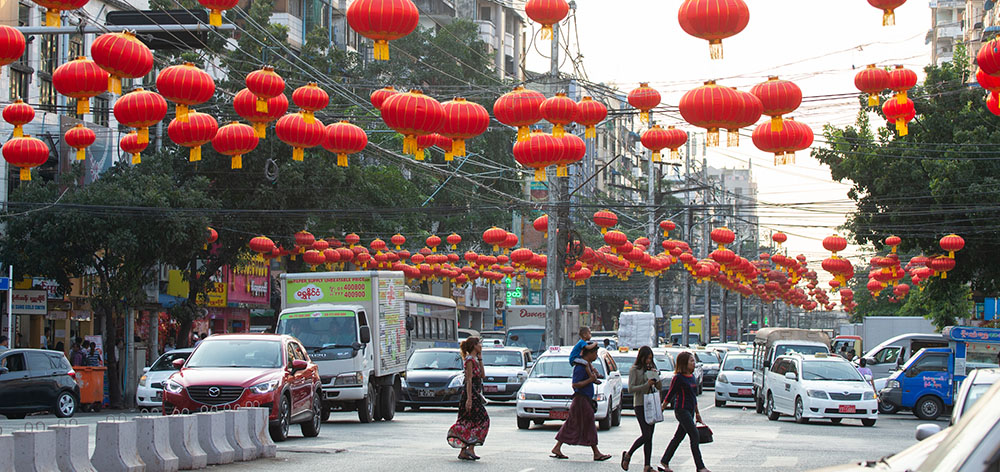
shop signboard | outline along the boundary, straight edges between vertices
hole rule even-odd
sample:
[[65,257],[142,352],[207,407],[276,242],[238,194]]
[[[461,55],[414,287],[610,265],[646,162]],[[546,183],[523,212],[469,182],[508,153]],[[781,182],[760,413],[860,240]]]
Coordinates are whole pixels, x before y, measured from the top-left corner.
[[12,297],[12,313],[20,315],[47,315],[47,307],[48,293],[44,290],[14,290]]

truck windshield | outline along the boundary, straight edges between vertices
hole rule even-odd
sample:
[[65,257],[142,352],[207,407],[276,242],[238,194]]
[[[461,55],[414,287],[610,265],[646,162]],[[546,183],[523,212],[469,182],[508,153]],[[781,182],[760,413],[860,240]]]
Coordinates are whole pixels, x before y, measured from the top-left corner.
[[819,353],[829,353],[827,346],[811,345],[793,345],[785,344],[776,346],[775,349],[774,357],[796,354],[809,355],[813,355]]
[[484,350],[483,354],[483,364],[486,366],[505,366],[522,367],[523,363],[524,357],[520,351],[494,351]]
[[357,334],[357,318],[355,313],[350,311],[319,311],[321,312],[293,313],[282,315],[277,328],[277,333],[290,335],[296,338],[311,352],[319,352],[327,350],[353,350],[353,344],[358,341]]
[[[532,369],[529,376],[532,378],[565,378],[570,379],[573,375],[573,366],[570,365],[568,356],[547,356],[539,359]],[[593,365],[597,372],[598,378],[605,378],[602,362],[596,360]]]
[[545,351],[546,347],[544,329],[513,329],[508,332],[504,345],[510,347],[526,347],[535,354]]
[[458,352],[444,351],[417,351],[411,357],[407,365],[407,370],[463,370],[463,362]]
[[819,361],[805,361],[803,364],[803,371],[802,376],[803,380],[838,381],[855,381],[864,382],[864,379],[853,365],[847,362]]

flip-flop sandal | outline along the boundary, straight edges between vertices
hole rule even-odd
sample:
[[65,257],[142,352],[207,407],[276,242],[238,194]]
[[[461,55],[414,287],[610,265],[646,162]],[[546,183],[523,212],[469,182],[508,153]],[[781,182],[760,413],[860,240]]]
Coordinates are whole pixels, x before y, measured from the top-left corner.
[[595,462],[601,462],[609,460],[612,456],[613,455],[605,454],[594,459]]
[[468,461],[472,461],[476,460],[473,456],[467,455],[467,454],[463,452],[458,455],[458,458],[461,460]]
[[558,454],[554,453],[549,456],[552,458],[559,459],[561,460],[568,459],[568,456],[567,456],[563,454]]

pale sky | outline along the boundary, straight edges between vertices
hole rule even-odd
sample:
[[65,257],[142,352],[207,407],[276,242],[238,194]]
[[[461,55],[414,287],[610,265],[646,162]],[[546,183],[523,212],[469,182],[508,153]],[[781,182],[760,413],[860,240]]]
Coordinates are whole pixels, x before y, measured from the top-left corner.
[[[707,42],[687,35],[676,21],[680,0],[577,0],[579,48],[590,81],[613,84],[626,92],[646,80],[663,95],[663,103],[675,107],[684,93],[709,79],[721,79],[719,83],[745,90],[775,74],[798,84],[806,97],[857,92],[852,81],[857,69],[874,62],[880,65],[903,64],[923,75],[923,68],[930,60],[930,46],[923,43],[930,26],[931,12],[926,1],[912,0],[896,11],[896,26],[882,27],[882,12],[862,0],[748,0],[751,22],[741,34],[723,41],[725,59],[710,60]],[[820,202],[818,212],[765,208],[757,210],[763,226],[790,234],[786,245],[793,254],[804,253],[819,273],[818,260],[828,256],[819,241],[844,221],[844,214],[854,207],[845,196],[849,186],[831,181],[829,170],[808,156],[808,152],[798,153],[796,165],[774,167],[772,155],[761,153],[747,137],[738,148],[720,148],[709,153],[709,166],[746,168],[748,159],[753,165],[760,201],[772,203]],[[858,109],[857,99],[851,99],[805,103],[791,116],[810,125],[819,138],[824,124],[841,126],[854,123]],[[547,70],[548,59],[529,50],[528,70]],[[680,122],[679,116],[657,116],[657,122],[695,131],[699,130]],[[576,31],[571,31],[570,51],[576,54]],[[548,53],[548,42],[538,49]],[[821,228],[805,228],[800,225],[815,225]],[[568,62],[562,70],[572,71]]]

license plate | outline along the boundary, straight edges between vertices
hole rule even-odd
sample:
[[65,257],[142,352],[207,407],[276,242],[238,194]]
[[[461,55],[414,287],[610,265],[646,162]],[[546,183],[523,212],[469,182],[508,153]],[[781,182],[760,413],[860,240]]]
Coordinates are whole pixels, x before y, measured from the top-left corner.
[[431,390],[419,390],[418,392],[418,396],[421,397],[434,397],[435,395],[435,391]]
[[569,410],[550,410],[549,415],[549,419],[558,420],[564,420],[568,419],[569,415]]
[[847,414],[851,414],[856,413],[856,406],[854,405],[840,405],[839,408],[839,413]]
[[484,391],[490,393],[494,393],[499,392],[499,386],[493,385],[484,385]]
[[737,395],[742,396],[748,396],[752,394],[752,389],[738,389],[737,394]]

